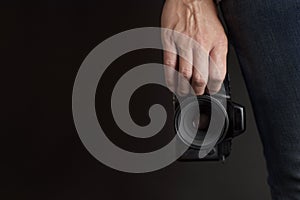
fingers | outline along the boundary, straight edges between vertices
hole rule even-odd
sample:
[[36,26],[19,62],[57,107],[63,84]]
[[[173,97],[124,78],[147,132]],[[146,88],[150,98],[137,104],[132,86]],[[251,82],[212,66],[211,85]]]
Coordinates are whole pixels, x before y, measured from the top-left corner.
[[[189,38],[181,37],[177,38],[171,35],[173,31],[166,31],[162,33],[163,38],[164,54],[165,74],[165,78],[167,86],[173,93],[177,93],[181,96],[185,96],[189,94],[191,85],[196,95],[203,95],[207,88],[208,93],[213,94],[217,93],[220,89],[223,83],[226,73],[226,64],[228,47],[226,42],[223,42],[222,45],[215,46],[212,50],[208,51],[201,47],[200,48],[193,44]],[[179,77],[176,72],[176,67],[180,73]],[[210,47],[205,49],[211,49]],[[177,54],[179,54],[179,59]]]
[[220,46],[213,48],[214,49],[210,52],[209,69],[209,77],[207,87],[209,91],[210,95],[211,94],[217,93],[220,89],[226,75],[226,67],[227,53],[228,49],[227,45],[222,45],[224,46]]
[[175,68],[176,70],[177,60],[177,54],[168,51],[164,51],[164,65],[166,65],[164,69],[165,73],[165,80],[168,88],[173,92],[175,92],[176,84],[177,82],[176,77],[177,79]]
[[165,68],[164,66],[165,81],[168,88],[174,93],[175,93],[177,80],[176,71],[175,71],[177,64],[177,51],[175,43],[173,37],[173,30],[169,29],[162,29],[161,35],[162,43],[164,51],[164,62]]
[[[165,76],[167,85],[172,92],[176,92],[175,91],[177,87],[177,93],[182,96],[189,94],[190,90],[190,86],[189,82],[191,81],[192,86],[196,95],[203,95],[207,87],[209,94],[214,94],[219,91],[223,83],[226,73],[227,46],[214,47],[209,56],[207,53],[199,51],[195,51],[192,53],[186,54],[178,60],[176,54],[168,51],[164,51],[164,62],[167,67],[171,67],[165,69]],[[175,70],[178,62],[179,64],[179,72],[182,76],[177,76]]]
[[192,86],[194,90],[196,95],[201,95],[204,93],[208,79],[209,60],[208,56],[209,55],[204,52],[200,51],[194,51],[193,55],[194,55],[193,59],[194,61],[194,65],[192,79]]
[[[178,84],[177,91],[179,95],[184,96],[188,94],[189,94],[190,90],[190,82],[189,82],[192,76],[193,72],[193,66],[191,61],[192,59],[192,52],[189,56],[185,56],[185,58],[180,57],[179,60],[179,71],[182,76],[179,75],[178,78]],[[185,59],[186,57],[187,59],[187,60]]]

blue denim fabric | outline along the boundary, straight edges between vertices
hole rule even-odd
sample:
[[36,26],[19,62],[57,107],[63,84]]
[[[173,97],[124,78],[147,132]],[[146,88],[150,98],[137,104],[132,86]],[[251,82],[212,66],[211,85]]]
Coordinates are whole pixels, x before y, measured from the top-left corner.
[[236,50],[250,97],[263,146],[269,175],[268,180],[271,190],[273,200],[300,200],[300,0],[222,0],[221,7],[228,27],[229,35],[229,39],[233,44]]

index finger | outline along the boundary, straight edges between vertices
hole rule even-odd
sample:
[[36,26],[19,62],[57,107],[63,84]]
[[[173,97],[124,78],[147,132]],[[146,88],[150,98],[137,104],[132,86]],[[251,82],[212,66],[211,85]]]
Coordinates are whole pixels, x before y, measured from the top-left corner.
[[176,75],[177,56],[177,54],[168,51],[164,51],[164,63],[165,67],[164,68],[165,76],[165,80],[168,88],[173,92],[175,92],[176,84],[177,84]]

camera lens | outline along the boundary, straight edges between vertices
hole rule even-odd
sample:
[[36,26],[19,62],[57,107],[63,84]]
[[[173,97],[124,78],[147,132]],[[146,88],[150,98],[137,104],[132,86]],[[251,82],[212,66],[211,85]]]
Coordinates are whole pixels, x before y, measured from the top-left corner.
[[210,120],[210,113],[208,113],[207,109],[202,109],[201,112],[202,110],[201,114],[196,114],[198,115],[194,116],[192,123],[192,125],[195,129],[202,130],[207,130],[209,126]]
[[[181,140],[188,145],[194,148],[207,147],[214,143],[214,144],[224,137],[227,131],[229,123],[227,113],[225,107],[216,99],[212,97],[204,95],[205,96],[198,96],[196,101],[192,98],[188,98],[184,100],[176,110],[175,115],[175,129]],[[197,106],[199,109],[200,113],[196,112],[198,111]]]

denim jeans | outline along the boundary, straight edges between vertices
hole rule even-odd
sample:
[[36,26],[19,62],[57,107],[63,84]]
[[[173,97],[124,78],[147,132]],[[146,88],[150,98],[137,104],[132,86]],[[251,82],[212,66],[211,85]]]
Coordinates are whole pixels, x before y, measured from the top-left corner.
[[228,29],[229,33],[229,40],[235,48],[242,70],[253,108],[258,128],[262,142],[268,170],[268,183],[271,189],[272,198],[275,200],[300,200],[300,0],[222,0],[221,6]]

